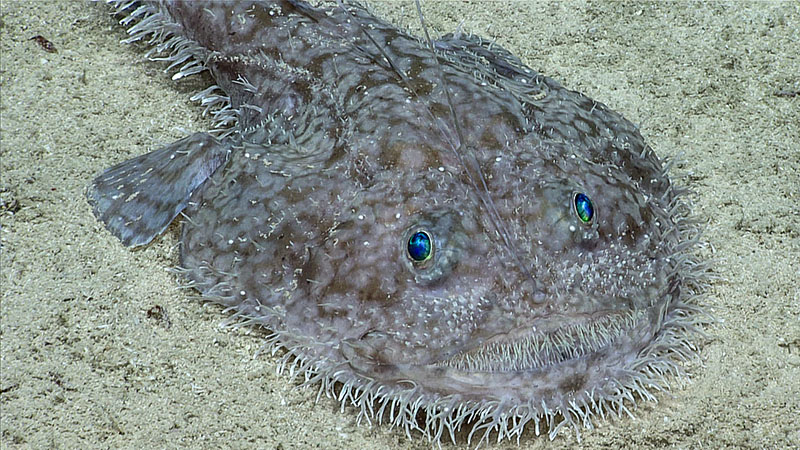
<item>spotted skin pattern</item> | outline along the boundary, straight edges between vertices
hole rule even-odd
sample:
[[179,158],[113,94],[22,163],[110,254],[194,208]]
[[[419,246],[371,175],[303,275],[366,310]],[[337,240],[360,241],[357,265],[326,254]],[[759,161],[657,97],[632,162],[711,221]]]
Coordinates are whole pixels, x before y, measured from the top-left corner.
[[[388,422],[437,442],[466,428],[468,440],[519,436],[526,427],[555,436],[563,425],[592,427],[594,415],[619,414],[666,386],[664,375],[684,373],[677,361],[691,356],[699,319],[693,299],[703,290],[703,273],[692,252],[698,237],[683,196],[634,125],[605,106],[530,69],[505,50],[474,35],[450,34],[431,42],[410,36],[353,3],[314,7],[299,1],[163,2],[113,2],[134,40],[150,38],[178,71],[174,79],[208,69],[217,85],[195,96],[215,112],[224,132],[200,133],[110,169],[96,178],[87,193],[98,218],[127,246],[146,245],[178,215],[184,214],[179,270],[206,299],[230,308],[240,320],[266,328],[271,344],[288,350],[280,368],[295,368],[324,391],[359,409],[359,418]],[[408,248],[421,231],[431,242],[425,258],[413,257],[426,249]]]

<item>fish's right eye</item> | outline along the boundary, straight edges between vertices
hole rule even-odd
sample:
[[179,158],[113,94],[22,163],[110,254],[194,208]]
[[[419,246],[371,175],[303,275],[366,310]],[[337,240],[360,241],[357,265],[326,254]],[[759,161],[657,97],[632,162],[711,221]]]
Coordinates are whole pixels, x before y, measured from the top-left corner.
[[420,230],[413,233],[409,238],[407,244],[407,254],[412,263],[417,264],[424,264],[430,260],[433,256],[434,251],[432,238],[425,230]]

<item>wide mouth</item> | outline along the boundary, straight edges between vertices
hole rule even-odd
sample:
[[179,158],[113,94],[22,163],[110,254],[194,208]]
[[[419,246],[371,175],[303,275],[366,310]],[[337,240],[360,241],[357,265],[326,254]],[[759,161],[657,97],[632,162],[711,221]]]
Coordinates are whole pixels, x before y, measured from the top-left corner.
[[[598,316],[567,319],[563,317],[540,319],[539,323],[491,337],[470,349],[456,354],[450,358],[435,362],[434,366],[448,368],[466,372],[514,372],[535,370],[550,367],[591,355],[611,346],[620,339],[631,334],[646,311],[633,311],[609,313]],[[559,325],[553,326],[553,321]]]

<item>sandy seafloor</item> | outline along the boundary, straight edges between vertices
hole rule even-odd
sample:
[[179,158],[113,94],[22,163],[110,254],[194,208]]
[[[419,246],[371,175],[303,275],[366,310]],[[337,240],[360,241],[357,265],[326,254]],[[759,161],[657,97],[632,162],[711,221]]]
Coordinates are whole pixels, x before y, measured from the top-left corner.
[[[2,300],[0,388],[0,448],[431,448],[427,441],[384,426],[357,426],[355,412],[325,398],[315,403],[316,392],[275,375],[275,356],[253,357],[262,344],[263,333],[220,326],[226,317],[218,306],[204,305],[189,292],[177,290],[177,279],[164,268],[176,265],[177,226],[143,250],[128,251],[96,222],[84,198],[84,187],[99,170],[209,126],[188,96],[207,83],[202,78],[176,83],[162,71],[164,65],[144,60],[142,46],[119,44],[125,35],[103,5],[74,1],[2,1],[0,86],[1,240]],[[688,364],[692,380],[635,409],[635,418],[614,419],[582,432],[583,448],[788,448],[800,444],[800,181],[800,97],[774,94],[800,90],[800,2],[659,3],[485,2],[425,4],[427,20],[436,32],[451,31],[463,20],[463,28],[496,39],[535,69],[614,108],[636,123],[660,156],[684,155],[697,214],[708,223],[703,257],[716,259],[715,280],[703,302],[718,319],[697,361]],[[564,431],[553,441],[526,431],[519,448],[574,448],[577,443],[574,433]],[[377,12],[395,22],[419,26],[411,2],[375,4]],[[59,53],[47,53],[30,38],[39,34],[53,42]],[[147,317],[156,304],[164,309],[169,320]],[[517,448],[516,442],[504,442],[497,448]]]

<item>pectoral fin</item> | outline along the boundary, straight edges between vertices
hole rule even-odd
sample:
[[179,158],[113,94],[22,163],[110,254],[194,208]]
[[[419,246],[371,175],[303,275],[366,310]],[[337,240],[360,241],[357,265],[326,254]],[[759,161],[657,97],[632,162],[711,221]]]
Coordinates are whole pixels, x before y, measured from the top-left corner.
[[157,150],[123,162],[106,170],[94,179],[88,189],[87,196],[96,217],[103,222],[108,230],[122,241],[124,245],[134,247],[146,244],[167,228],[172,221],[187,205],[193,193],[200,188],[227,159],[230,146],[205,133],[196,133]]

